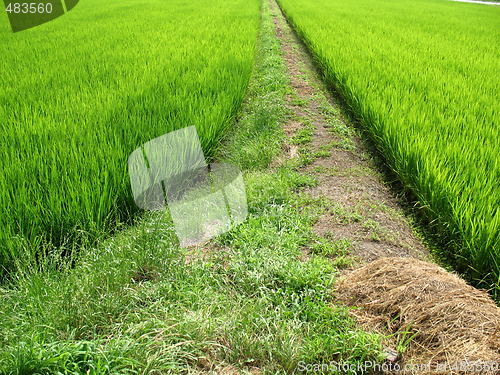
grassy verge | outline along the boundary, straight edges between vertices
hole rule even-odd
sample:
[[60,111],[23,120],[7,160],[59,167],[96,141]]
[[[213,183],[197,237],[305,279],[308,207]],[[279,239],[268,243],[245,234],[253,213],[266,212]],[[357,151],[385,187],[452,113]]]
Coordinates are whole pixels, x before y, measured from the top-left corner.
[[[316,201],[301,193],[301,188],[316,182],[284,166],[272,172],[265,167],[280,148],[279,120],[287,81],[267,2],[264,2],[256,68],[239,126],[231,133],[224,159],[244,166],[250,217],[244,223],[201,248],[187,250],[178,247],[170,220],[159,214],[146,215],[136,226],[127,229],[98,247],[82,250],[73,267],[55,255],[46,259],[41,271],[27,270],[0,291],[3,302],[0,306],[0,373],[5,374],[172,374],[228,371],[246,373],[260,369],[261,374],[287,374],[297,372],[298,363],[328,363],[333,360],[354,363],[376,358],[380,352],[380,337],[358,330],[345,308],[331,304],[330,293],[337,271],[328,239],[318,238],[311,232],[311,226],[322,208]],[[313,254],[305,258],[301,256],[301,247],[312,244]]]

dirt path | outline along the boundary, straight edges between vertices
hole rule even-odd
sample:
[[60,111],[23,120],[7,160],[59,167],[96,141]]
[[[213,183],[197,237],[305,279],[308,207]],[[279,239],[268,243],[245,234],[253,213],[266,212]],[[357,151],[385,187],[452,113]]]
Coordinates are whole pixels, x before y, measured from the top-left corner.
[[363,143],[356,134],[354,127],[342,114],[341,107],[322,82],[318,71],[306,48],[287,23],[275,1],[270,1],[276,27],[276,34],[281,42],[292,88],[287,98],[287,106],[291,112],[284,125],[285,132],[291,138],[288,147],[288,157],[302,160],[301,170],[317,179],[320,184],[308,191],[312,196],[328,200],[327,205],[328,209],[315,225],[315,230],[318,234],[327,236],[335,241],[340,251],[346,251],[363,261],[372,261],[384,256],[413,257],[423,259],[429,259],[429,252],[411,227],[402,209],[393,193],[384,183]]

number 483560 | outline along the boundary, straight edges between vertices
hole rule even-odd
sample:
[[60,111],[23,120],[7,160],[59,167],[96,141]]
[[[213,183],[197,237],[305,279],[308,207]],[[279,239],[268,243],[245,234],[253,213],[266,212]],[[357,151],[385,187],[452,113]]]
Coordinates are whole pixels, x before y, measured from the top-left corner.
[[44,4],[42,3],[9,3],[6,8],[6,12],[11,13],[19,14],[20,12],[25,14],[30,13],[34,14],[35,13],[41,14],[42,13],[51,13],[53,8],[51,3]]

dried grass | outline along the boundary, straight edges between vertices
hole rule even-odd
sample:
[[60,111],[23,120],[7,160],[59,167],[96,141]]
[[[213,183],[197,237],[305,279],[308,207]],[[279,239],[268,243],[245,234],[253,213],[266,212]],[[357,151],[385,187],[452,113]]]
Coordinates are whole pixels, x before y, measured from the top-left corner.
[[[399,342],[415,334],[414,338],[409,343],[400,363],[403,367],[408,363],[430,364],[433,374],[473,373],[473,371],[463,371],[448,368],[442,372],[436,370],[436,366],[445,362],[448,364],[481,361],[488,363],[495,362],[500,366],[500,309],[486,292],[472,287],[459,277],[434,264],[419,260],[407,258],[381,258],[352,272],[337,283],[336,298],[349,306],[361,307],[350,311],[364,327],[374,329],[388,337],[386,344],[396,347],[399,333]],[[474,374],[495,374],[499,371],[489,371],[479,366]],[[400,333],[407,331],[406,336]]]

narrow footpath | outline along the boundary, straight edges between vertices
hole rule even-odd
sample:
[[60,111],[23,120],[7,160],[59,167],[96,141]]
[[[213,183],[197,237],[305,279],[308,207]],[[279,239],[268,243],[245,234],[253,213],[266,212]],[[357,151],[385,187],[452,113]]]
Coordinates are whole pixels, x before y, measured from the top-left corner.
[[384,183],[372,158],[367,151],[356,131],[354,126],[342,112],[341,105],[327,89],[308,51],[284,18],[277,3],[273,0],[271,4],[277,36],[280,40],[291,84],[291,91],[287,97],[287,105],[290,113],[284,125],[285,131],[290,140],[290,144],[286,146],[289,158],[298,158],[303,172],[315,177],[318,181],[318,186],[308,189],[311,196],[327,200],[329,209],[323,213],[314,227],[318,235],[326,235],[337,242],[340,251],[345,251],[363,261],[370,261],[387,256],[411,257],[422,259],[429,259],[429,252],[410,224],[393,192]]

